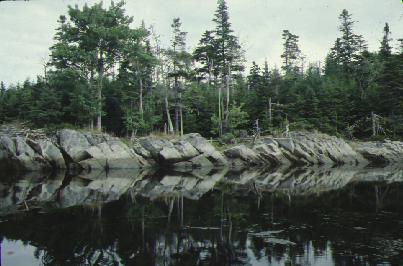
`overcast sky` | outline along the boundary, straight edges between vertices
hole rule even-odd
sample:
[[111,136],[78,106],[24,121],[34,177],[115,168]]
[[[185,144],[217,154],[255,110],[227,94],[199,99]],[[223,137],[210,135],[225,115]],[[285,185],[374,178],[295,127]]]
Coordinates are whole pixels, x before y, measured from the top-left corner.
[[[345,7],[357,22],[355,32],[363,35],[369,45],[370,50],[378,49],[385,22],[389,22],[394,40],[403,38],[403,4],[401,0],[228,0],[230,16],[234,31],[239,36],[245,50],[248,63],[255,61],[261,65],[267,57],[270,67],[281,65],[282,42],[281,37],[282,30],[287,29],[300,36],[300,48],[309,61],[313,62],[323,60],[338,35],[338,16]],[[34,79],[38,74],[42,74],[44,62],[48,59],[49,48],[52,44],[58,18],[62,14],[66,14],[67,6],[87,3],[91,4],[98,1],[70,0],[33,0],[29,1],[6,1],[0,2],[0,79],[7,84],[19,82],[27,78]],[[216,0],[127,0],[126,10],[128,14],[134,17],[135,24],[139,24],[143,18],[148,25],[152,25],[161,36],[163,43],[167,44],[170,38],[170,26],[172,18],[180,17],[183,23],[183,30],[188,32],[188,47],[193,50],[203,32],[214,27],[211,21],[216,7]],[[110,0],[104,0],[105,5]]]

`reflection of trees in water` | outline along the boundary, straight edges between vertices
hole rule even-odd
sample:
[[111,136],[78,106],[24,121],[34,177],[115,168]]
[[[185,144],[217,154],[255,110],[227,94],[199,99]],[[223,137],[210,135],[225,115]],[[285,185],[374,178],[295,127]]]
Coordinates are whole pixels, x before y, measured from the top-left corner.
[[[291,265],[311,263],[312,258],[328,255],[330,260],[337,264],[362,262],[375,264],[383,253],[391,255],[399,263],[399,254],[393,256],[394,246],[398,244],[395,240],[401,236],[399,221],[400,217],[390,217],[385,212],[399,213],[403,204],[400,197],[403,185],[375,183],[349,185],[342,190],[323,193],[319,195],[291,196],[285,191],[270,193],[260,192],[253,188],[237,192],[236,186],[224,183],[198,201],[188,200],[179,192],[154,201],[139,197],[129,197],[103,206],[96,204],[89,208],[73,208],[40,215],[27,214],[5,223],[0,223],[0,232],[7,238],[18,239],[37,247],[36,256],[41,258],[44,265],[147,265],[226,265],[233,264],[246,265],[253,262],[252,258],[270,263],[283,262]],[[297,243],[294,245],[276,245],[266,242],[264,238],[253,236],[247,232],[260,232],[270,230],[285,230],[276,237]],[[379,248],[371,248],[371,243]],[[360,226],[365,229],[353,229]]]

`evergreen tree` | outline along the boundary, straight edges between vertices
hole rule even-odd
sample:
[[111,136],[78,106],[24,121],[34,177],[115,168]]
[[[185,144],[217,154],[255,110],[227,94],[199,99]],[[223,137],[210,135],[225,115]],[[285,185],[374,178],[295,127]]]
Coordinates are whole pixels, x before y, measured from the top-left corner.
[[253,61],[252,63],[252,67],[251,67],[249,76],[248,77],[248,87],[250,90],[254,90],[258,89],[259,85],[260,87],[261,85],[262,78],[260,73],[261,71],[259,66]]
[[[230,96],[230,90],[232,74],[234,72],[238,72],[243,71],[243,52],[237,38],[233,33],[229,19],[228,8],[225,0],[218,0],[218,6],[213,20],[216,25],[215,32],[216,56],[214,61],[215,63],[215,72],[221,76],[221,85],[219,88],[219,95],[218,99],[219,105],[219,113],[218,118],[220,122],[220,132],[222,135],[223,129],[223,125],[222,121],[225,120],[225,125],[229,124],[228,123]],[[226,95],[225,106],[222,100],[222,91],[225,87]]]
[[353,32],[353,28],[355,23],[356,22],[352,20],[352,16],[345,8],[339,16],[340,24],[339,29],[342,36],[336,40],[335,44],[332,50],[333,61],[340,67],[342,72],[346,75],[352,71],[354,67],[353,64],[358,55],[360,51],[365,50],[365,43],[363,40],[361,35],[358,35]]
[[3,81],[1,81],[0,84],[0,123],[4,122],[5,118],[5,107],[6,101],[5,97],[6,93],[6,89],[5,85]]
[[199,80],[207,79],[209,85],[211,85],[212,79],[216,80],[218,74],[215,67],[216,53],[217,49],[213,31],[206,31],[202,36],[197,47],[196,48],[193,53],[193,57],[196,62],[201,66],[196,67],[196,72]]
[[301,52],[299,48],[298,41],[299,37],[298,36],[291,33],[287,30],[284,30],[282,35],[283,43],[283,48],[284,50],[282,56],[281,54],[281,58],[283,58],[283,64],[282,69],[285,73],[287,75],[295,74],[299,73],[299,62],[301,54]]
[[183,108],[181,99],[183,90],[185,85],[186,79],[190,78],[191,56],[186,50],[186,37],[187,33],[181,30],[181,26],[182,24],[179,18],[174,18],[171,27],[173,31],[173,36],[171,42],[171,48],[167,51],[172,65],[172,70],[167,74],[174,80],[173,87],[175,103],[175,129],[176,133],[183,135]]
[[384,32],[379,53],[381,60],[383,60],[387,58],[391,55],[392,51],[391,45],[390,44],[391,40],[392,40],[390,36],[391,34],[390,29],[388,23],[385,23]]

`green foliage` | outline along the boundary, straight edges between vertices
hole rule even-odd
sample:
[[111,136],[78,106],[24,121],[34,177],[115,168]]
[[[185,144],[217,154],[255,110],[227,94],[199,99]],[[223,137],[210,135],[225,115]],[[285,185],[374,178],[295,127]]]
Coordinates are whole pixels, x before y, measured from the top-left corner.
[[39,76],[36,81],[27,80],[21,84],[6,86],[0,83],[0,123],[6,123],[14,120],[29,121],[33,126],[55,128],[60,126],[89,127],[101,114],[104,129],[120,136],[133,134],[143,135],[169,128],[174,120],[176,132],[198,132],[207,137],[220,136],[230,141],[242,131],[251,133],[258,119],[261,133],[283,133],[287,124],[290,130],[315,130],[351,138],[368,138],[372,136],[370,115],[373,111],[380,117],[381,137],[398,138],[403,137],[403,39],[399,39],[400,45],[398,52],[392,50],[390,25],[385,24],[379,52],[368,51],[363,37],[354,32],[355,21],[346,9],[340,14],[340,33],[326,58],[324,68],[317,64],[305,65],[298,44],[299,36],[285,30],[278,41],[283,43],[283,67],[270,69],[266,61],[262,66],[253,61],[248,74],[243,75],[244,61],[243,51],[229,20],[229,11],[226,1],[219,0],[213,20],[215,27],[204,32],[192,55],[186,51],[186,33],[179,18],[173,19],[170,47],[162,48],[158,40],[142,22],[140,27],[132,28],[132,17],[126,16],[123,1],[105,8],[100,4],[81,8],[69,7],[67,16],[61,16],[55,36],[55,44],[50,48],[51,58],[44,77]]

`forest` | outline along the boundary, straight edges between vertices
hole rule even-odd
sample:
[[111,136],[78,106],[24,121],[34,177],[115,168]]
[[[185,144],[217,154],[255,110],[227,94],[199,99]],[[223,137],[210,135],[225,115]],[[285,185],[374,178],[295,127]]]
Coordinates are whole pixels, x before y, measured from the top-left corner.
[[19,84],[6,86],[1,81],[0,102],[0,123],[23,122],[34,128],[85,128],[112,133],[117,136],[138,136],[158,132],[180,135],[196,131],[204,136],[224,139],[257,134],[278,134],[287,130],[314,130],[351,139],[377,139],[384,138],[401,139],[403,135],[403,39],[398,39],[399,46],[393,48],[391,30],[387,22],[379,33],[380,42],[378,51],[369,51],[363,36],[355,32],[356,21],[347,10],[342,10],[339,16],[339,33],[322,64],[318,63],[308,63],[299,47],[299,36],[285,29],[278,39],[283,45],[282,68],[269,68],[268,61],[261,65],[246,62],[244,50],[231,24],[228,6],[225,0],[218,0],[215,13],[211,15],[215,27],[205,31],[196,47],[188,49],[180,17],[171,20],[171,41],[169,47],[163,47],[158,33],[143,21],[139,27],[133,27],[133,17],[125,13],[125,2],[113,3],[106,7],[101,3],[90,6],[69,6],[68,14],[60,16],[54,38],[54,43],[50,48],[50,59],[44,67],[44,72],[34,81],[27,80]]

